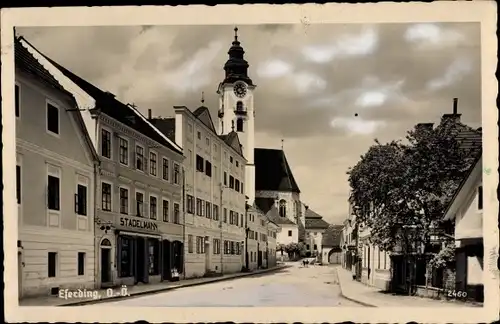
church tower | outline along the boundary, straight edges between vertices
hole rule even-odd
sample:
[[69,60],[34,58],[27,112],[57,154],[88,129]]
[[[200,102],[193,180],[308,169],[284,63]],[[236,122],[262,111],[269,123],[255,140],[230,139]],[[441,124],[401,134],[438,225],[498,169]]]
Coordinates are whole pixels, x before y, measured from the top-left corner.
[[255,186],[254,143],[254,123],[255,115],[253,94],[256,87],[248,75],[249,64],[244,58],[244,51],[238,39],[238,28],[234,28],[234,40],[228,52],[229,57],[224,66],[225,74],[225,78],[219,85],[217,92],[219,96],[219,109],[218,113],[219,123],[219,134],[223,135],[231,133],[232,131],[237,132],[242,148],[244,156],[247,161],[245,172],[245,193],[249,198],[248,203],[252,205],[255,198]]

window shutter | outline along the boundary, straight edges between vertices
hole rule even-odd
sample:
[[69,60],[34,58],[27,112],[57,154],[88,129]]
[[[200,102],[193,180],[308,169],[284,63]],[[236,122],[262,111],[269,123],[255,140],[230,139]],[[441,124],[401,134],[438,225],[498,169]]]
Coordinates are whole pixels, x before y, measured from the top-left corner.
[[79,214],[78,213],[79,211],[78,208],[78,197],[79,199],[78,194],[77,192],[74,196],[75,198],[75,213]]

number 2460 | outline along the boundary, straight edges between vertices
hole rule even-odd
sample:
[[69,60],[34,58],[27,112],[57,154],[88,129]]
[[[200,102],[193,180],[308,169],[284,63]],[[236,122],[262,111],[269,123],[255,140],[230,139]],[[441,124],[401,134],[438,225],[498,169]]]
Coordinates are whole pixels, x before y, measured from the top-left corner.
[[450,297],[463,298],[467,297],[467,292],[465,291],[460,291],[450,290],[449,292],[448,290],[447,296]]

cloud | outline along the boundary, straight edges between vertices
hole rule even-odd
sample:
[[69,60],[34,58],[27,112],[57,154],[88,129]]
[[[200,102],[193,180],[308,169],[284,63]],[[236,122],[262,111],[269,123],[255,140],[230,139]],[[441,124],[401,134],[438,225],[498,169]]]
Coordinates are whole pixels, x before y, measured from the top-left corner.
[[263,63],[258,66],[257,71],[257,76],[264,78],[275,78],[284,76],[292,72],[293,69],[291,65],[281,60],[271,60]]
[[304,93],[320,91],[325,89],[328,83],[321,77],[315,74],[308,72],[301,72],[296,74],[295,74],[293,78],[295,85],[297,89],[300,93]]
[[340,117],[334,118],[331,122],[331,126],[334,128],[341,128],[348,131],[348,133],[365,135],[372,134],[380,127],[386,123],[379,121],[372,121],[364,120],[359,117],[349,118]]
[[354,35],[345,35],[339,39],[334,41],[330,44],[322,45],[315,45],[307,46],[302,49],[302,53],[307,60],[317,63],[326,63],[331,61],[336,58],[344,58],[352,56],[360,56],[372,53],[376,48],[378,37],[376,30],[373,28],[366,28],[361,33]]
[[422,49],[426,49],[438,46],[442,47],[449,46],[455,46],[465,41],[466,39],[463,34],[452,29],[444,28],[437,24],[427,23],[422,23],[418,24],[415,24],[407,28],[405,35],[406,40],[411,43],[415,44]]
[[428,87],[434,91],[452,85],[452,84],[460,81],[463,77],[471,72],[472,68],[472,63],[469,59],[462,57],[456,59],[451,63],[442,76],[434,79],[428,82]]

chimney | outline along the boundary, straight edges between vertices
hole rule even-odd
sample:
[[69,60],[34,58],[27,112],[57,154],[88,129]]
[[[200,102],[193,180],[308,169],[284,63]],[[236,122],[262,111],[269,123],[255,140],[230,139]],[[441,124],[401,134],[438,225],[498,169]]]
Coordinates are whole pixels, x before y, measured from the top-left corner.
[[461,122],[460,121],[461,114],[458,113],[458,98],[453,98],[453,113],[451,114],[444,114],[442,117],[442,122],[447,121],[451,121],[457,123]]
[[152,118],[152,110],[150,109],[148,109],[148,120],[151,120]]

